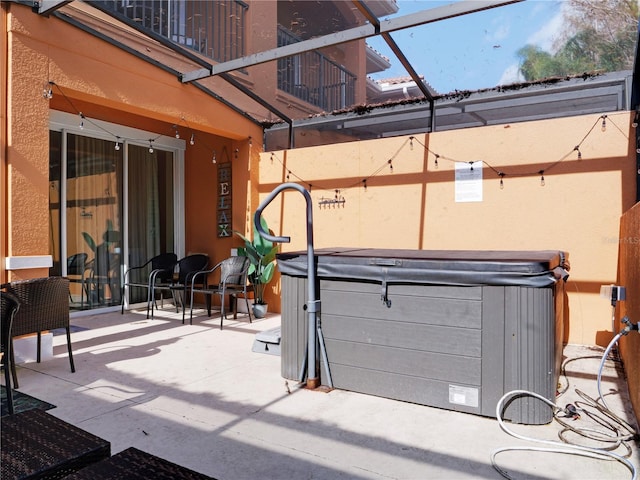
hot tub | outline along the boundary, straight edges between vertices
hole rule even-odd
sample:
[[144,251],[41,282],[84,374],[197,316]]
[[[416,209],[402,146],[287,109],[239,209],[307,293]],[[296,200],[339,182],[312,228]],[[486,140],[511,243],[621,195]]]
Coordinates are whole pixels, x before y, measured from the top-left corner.
[[[318,291],[321,304],[318,317],[322,330],[333,387],[436,407],[494,417],[497,402],[506,392],[517,389],[533,391],[554,402],[562,355],[564,287],[568,269],[567,253],[560,251],[442,251],[336,248],[316,250]],[[307,252],[278,254],[278,266],[282,276],[282,320],[281,343],[282,377],[299,380],[305,358],[307,331],[306,296]],[[517,423],[542,424],[552,421],[552,412],[544,403],[531,397],[523,397],[510,402],[503,417]]]

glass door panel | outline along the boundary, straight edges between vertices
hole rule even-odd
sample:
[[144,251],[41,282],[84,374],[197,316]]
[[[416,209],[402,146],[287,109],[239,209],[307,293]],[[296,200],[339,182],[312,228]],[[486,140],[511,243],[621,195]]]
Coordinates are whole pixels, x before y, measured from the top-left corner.
[[67,273],[72,281],[72,308],[90,309],[120,304],[121,299],[122,245],[121,231],[122,211],[122,176],[123,154],[121,150],[114,149],[114,142],[72,134],[67,134],[66,190],[66,229]]
[[[173,153],[156,148],[151,154],[147,146],[128,145],[128,258],[127,267],[140,266],[153,257],[161,253],[174,252],[174,207],[173,172],[174,164]],[[146,301],[147,289],[131,287],[128,293],[129,305]],[[137,270],[132,273],[136,276],[126,280],[138,283],[146,283],[150,270]]]

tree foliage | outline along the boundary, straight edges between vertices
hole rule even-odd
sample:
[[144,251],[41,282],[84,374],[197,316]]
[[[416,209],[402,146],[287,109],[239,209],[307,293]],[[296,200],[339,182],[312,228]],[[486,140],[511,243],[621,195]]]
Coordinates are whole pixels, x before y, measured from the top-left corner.
[[532,81],[550,77],[573,75],[588,72],[605,72],[632,69],[637,36],[639,7],[638,0],[567,0],[563,14],[564,31],[555,42],[555,53],[547,52],[534,45],[527,45],[518,51],[520,62],[520,72],[526,81]]

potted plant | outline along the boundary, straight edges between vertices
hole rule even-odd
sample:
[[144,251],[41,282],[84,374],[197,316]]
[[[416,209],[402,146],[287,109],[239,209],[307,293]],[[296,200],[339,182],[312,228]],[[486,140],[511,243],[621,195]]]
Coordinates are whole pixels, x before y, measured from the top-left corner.
[[[251,264],[249,269],[248,276],[253,287],[254,291],[254,296],[253,313],[256,318],[263,318],[267,310],[267,305],[264,298],[265,287],[273,278],[275,270],[275,259],[278,248],[278,246],[262,237],[254,226],[253,235],[253,241],[247,238],[239,232],[234,231],[246,244],[238,249],[238,254],[246,256],[250,259]],[[261,218],[261,225],[265,231],[269,231],[265,218]]]

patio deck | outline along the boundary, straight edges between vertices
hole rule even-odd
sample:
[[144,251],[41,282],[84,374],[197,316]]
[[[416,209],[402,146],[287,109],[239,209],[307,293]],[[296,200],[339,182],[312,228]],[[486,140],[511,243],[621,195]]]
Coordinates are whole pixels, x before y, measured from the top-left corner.
[[[56,405],[49,413],[111,442],[112,455],[132,446],[220,480],[267,479],[502,479],[489,458],[494,449],[511,446],[540,446],[505,434],[495,419],[412,404],[340,390],[327,392],[306,390],[280,376],[280,357],[251,352],[255,334],[279,325],[280,317],[275,314],[249,324],[243,316],[225,322],[224,330],[219,330],[219,318],[199,311],[192,326],[181,324],[181,316],[168,309],[159,311],[155,320],[146,320],[145,312],[109,313],[72,319],[72,340],[77,372],[69,372],[64,336],[54,336],[54,358],[40,364],[31,363],[18,366],[21,391]],[[517,479],[631,479],[629,471],[620,463],[568,455],[523,451],[498,454],[497,463]],[[567,346],[564,354],[570,357],[590,356],[568,365],[570,388],[556,403],[563,405],[576,400],[576,387],[594,398],[598,396],[596,383],[601,347]],[[603,370],[603,392],[616,392],[606,398],[610,408],[628,421],[633,418],[625,384],[612,361]],[[510,425],[522,435],[556,441],[561,426],[554,422],[544,426]],[[638,469],[639,457],[637,445],[633,445],[632,461]]]

